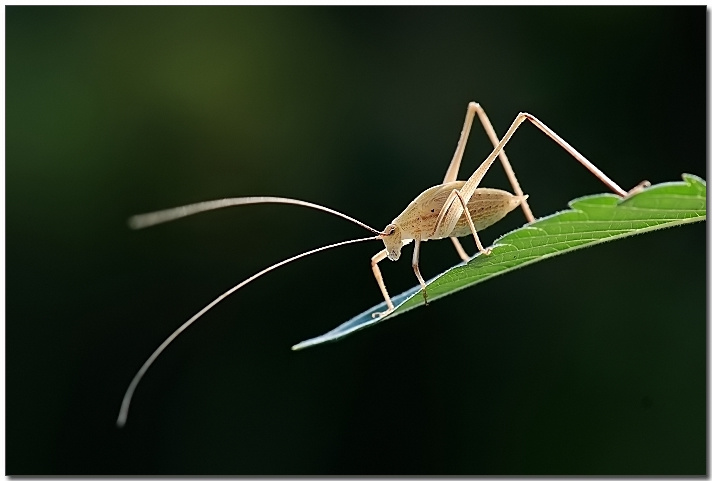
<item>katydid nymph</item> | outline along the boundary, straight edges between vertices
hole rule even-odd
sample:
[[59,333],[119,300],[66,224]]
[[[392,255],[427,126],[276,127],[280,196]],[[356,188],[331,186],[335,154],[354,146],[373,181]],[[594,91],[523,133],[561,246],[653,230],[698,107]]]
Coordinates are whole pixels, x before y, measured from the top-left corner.
[[[131,381],[123,398],[117,422],[118,427],[125,425],[132,396],[140,380],[155,360],[176,337],[219,302],[242,287],[270,271],[295,260],[324,250],[364,241],[381,240],[386,247],[371,258],[371,266],[375,279],[387,306],[386,310],[373,316],[380,317],[386,316],[395,309],[387,290],[378,265],[383,259],[398,260],[404,245],[414,242],[412,266],[423,296],[427,304],[427,287],[419,269],[420,244],[425,241],[450,238],[459,256],[466,262],[470,259],[457,238],[472,235],[480,255],[490,255],[491,250],[483,246],[477,233],[494,224],[520,205],[529,224],[535,219],[503,148],[521,124],[528,120],[562,147],[618,196],[626,197],[650,185],[646,180],[629,191],[624,190],[547,126],[530,114],[520,112],[500,141],[482,107],[473,101],[468,106],[463,127],[458,144],[442,183],[427,189],[418,196],[381,232],[347,215],[324,206],[300,200],[277,197],[245,197],[209,201],[135,216],[129,219],[130,226],[135,230],[206,211],[231,206],[265,203],[289,204],[316,209],[344,218],[370,231],[373,236],[350,240],[324,246],[296,255],[264,269],[225,292],[184,323],[165,340],[144,363]],[[469,134],[475,117],[478,117],[494,149],[466,181],[456,180]],[[479,187],[481,181],[497,157],[500,160],[514,192]]]

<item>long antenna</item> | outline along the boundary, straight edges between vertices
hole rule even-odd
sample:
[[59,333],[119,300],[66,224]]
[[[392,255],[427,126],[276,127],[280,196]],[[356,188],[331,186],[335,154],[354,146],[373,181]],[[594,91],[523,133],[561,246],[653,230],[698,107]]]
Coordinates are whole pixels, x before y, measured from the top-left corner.
[[[378,236],[349,240],[317,248],[294,256],[266,268],[238,284],[218,297],[188,320],[171,334],[153,353],[145,362],[133,378],[123,398],[119,414],[117,420],[117,426],[121,429],[126,423],[129,409],[133,394],[138,384],[151,365],[173,340],[204,314],[213,307],[228,296],[247,284],[270,271],[300,258],[329,249],[349,244],[371,240],[377,240],[382,238],[380,235]],[[170,212],[181,208],[177,208],[146,215],[147,216]],[[164,217],[157,222],[172,220]],[[189,215],[196,212],[191,212],[184,215]],[[323,207],[322,210],[330,210]],[[261,198],[264,199],[275,199],[273,198]],[[257,199],[255,198],[245,198],[248,199]]]
[[233,206],[264,203],[272,203],[289,204],[307,207],[327,212],[350,221],[376,234],[381,234],[381,232],[345,214],[321,205],[295,199],[269,196],[262,196],[258,197],[251,197],[229,198],[202,202],[168,209],[149,213],[132,216],[128,221],[129,225],[132,229],[140,229],[206,211]]

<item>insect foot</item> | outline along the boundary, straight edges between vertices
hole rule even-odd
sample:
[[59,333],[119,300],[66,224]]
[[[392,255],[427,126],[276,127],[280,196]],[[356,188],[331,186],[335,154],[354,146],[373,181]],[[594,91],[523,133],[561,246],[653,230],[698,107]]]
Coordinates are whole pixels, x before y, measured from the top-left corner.
[[386,311],[380,312],[376,312],[372,313],[372,318],[375,319],[379,319],[384,317],[391,313],[394,309],[387,309]]
[[424,303],[427,307],[429,305],[428,300],[427,291],[425,287],[421,288],[422,296],[423,294]]
[[635,195],[639,193],[643,190],[651,185],[650,181],[644,180],[627,192],[626,196],[625,194],[624,200]]

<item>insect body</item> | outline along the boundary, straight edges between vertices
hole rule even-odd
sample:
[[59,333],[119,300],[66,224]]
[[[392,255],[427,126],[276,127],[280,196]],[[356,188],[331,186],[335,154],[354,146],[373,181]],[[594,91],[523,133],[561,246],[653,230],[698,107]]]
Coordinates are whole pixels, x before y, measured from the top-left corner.
[[[461,188],[465,182],[457,181],[432,187],[419,195],[391,224],[400,229],[402,240],[436,240],[448,237],[459,237],[470,235],[472,231],[469,226],[467,216],[463,213],[454,228],[449,234],[437,228],[439,215],[450,193]],[[497,222],[521,203],[521,198],[503,190],[487,188],[478,188],[475,192],[467,205],[468,213],[473,220],[475,231],[479,232]],[[391,235],[383,239],[387,243],[395,236]],[[389,259],[397,260],[398,256],[389,255]]]
[[[320,210],[349,220],[372,232],[375,236],[346,241],[317,248],[297,255],[266,268],[225,292],[185,322],[164,341],[144,363],[132,380],[124,396],[117,421],[119,427],[125,425],[132,396],[140,380],[154,361],[172,341],[206,312],[229,295],[268,272],[295,260],[324,250],[362,241],[382,240],[385,248],[371,258],[371,266],[377,283],[386,302],[387,310],[375,315],[382,317],[395,310],[377,264],[386,258],[398,261],[403,245],[414,242],[412,267],[421,286],[422,293],[427,303],[426,284],[418,268],[421,242],[449,237],[463,261],[470,259],[457,238],[472,235],[480,254],[489,255],[492,251],[483,247],[477,233],[495,223],[520,204],[528,223],[535,220],[533,215],[503,148],[520,125],[528,120],[556,142],[619,196],[626,197],[649,185],[646,180],[629,191],[625,191],[543,123],[529,113],[520,113],[500,141],[480,104],[472,102],[468,107],[459,142],[442,183],[424,191],[381,232],[338,211],[311,202],[279,197],[245,197],[204,202],[132,217],[129,221],[131,228],[142,228],[210,210],[231,206],[264,203],[291,204]],[[490,154],[466,181],[456,180],[471,126],[477,115],[494,148]],[[500,160],[515,193],[479,187],[480,182],[497,157]]]
[[[508,213],[516,208],[528,196],[517,196],[499,189],[477,188],[451,232],[447,232],[443,229],[440,220],[443,209],[451,193],[459,191],[464,185],[465,181],[454,181],[432,187],[422,193],[397,217],[383,231],[389,235],[382,237],[386,248],[372,259],[372,266],[377,281],[388,306],[388,310],[378,315],[382,316],[395,309],[388,295],[377,264],[386,257],[393,261],[399,260],[401,247],[415,240],[413,267],[422,288],[422,292],[427,302],[427,293],[425,283],[419,270],[419,257],[420,243],[429,240],[436,240],[449,237],[456,241],[456,237],[474,235],[479,248],[485,252],[490,253],[481,246],[477,233],[499,221]],[[469,259],[465,253],[463,260]]]

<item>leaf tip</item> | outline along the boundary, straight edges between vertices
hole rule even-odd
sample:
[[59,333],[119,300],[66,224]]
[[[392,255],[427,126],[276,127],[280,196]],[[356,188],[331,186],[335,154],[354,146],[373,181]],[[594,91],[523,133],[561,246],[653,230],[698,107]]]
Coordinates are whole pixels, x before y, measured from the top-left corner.
[[324,336],[319,336],[319,337],[306,340],[298,343],[292,346],[291,349],[293,351],[299,351],[316,344],[320,343],[321,339]]
[[706,189],[706,181],[700,177],[696,175],[687,173],[682,173],[682,179],[689,185],[694,186],[698,186]]

